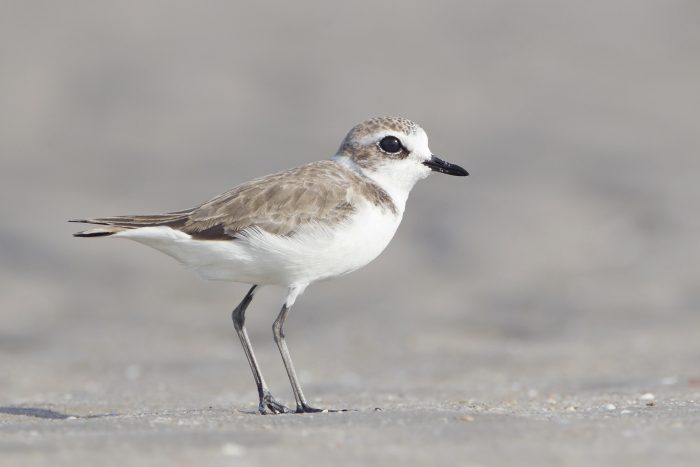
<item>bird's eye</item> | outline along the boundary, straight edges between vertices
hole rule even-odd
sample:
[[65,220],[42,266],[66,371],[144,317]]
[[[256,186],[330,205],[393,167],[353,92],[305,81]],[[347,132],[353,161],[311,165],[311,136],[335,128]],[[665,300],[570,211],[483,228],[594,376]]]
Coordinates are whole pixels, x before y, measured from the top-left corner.
[[403,147],[399,139],[393,136],[386,136],[379,142],[379,146],[383,151],[388,153],[393,154],[397,153],[401,151]]

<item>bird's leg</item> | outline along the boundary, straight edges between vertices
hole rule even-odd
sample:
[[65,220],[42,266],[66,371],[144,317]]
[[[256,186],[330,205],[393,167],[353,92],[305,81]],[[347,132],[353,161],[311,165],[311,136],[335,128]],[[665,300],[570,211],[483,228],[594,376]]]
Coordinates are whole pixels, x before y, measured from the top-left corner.
[[251,368],[258,392],[259,398],[259,405],[258,409],[261,414],[270,414],[289,413],[290,409],[274,399],[267,386],[261,373],[257,362],[246,330],[244,325],[245,321],[245,311],[253,298],[257,285],[253,285],[239,305],[232,311],[232,320]]
[[288,297],[272,327],[274,339],[278,347],[294,393],[296,404],[296,413],[331,412],[336,412],[339,410],[327,410],[315,408],[308,405],[302,390],[292,362],[290,354],[287,346],[283,327],[288,313],[295,301],[297,296],[303,292],[307,285],[290,288]]
[[296,403],[296,413],[322,412],[324,410],[310,407],[306,400],[298,380],[286,342],[283,326],[290,307],[285,303],[280,312],[272,327],[274,339],[278,347],[293,390]]

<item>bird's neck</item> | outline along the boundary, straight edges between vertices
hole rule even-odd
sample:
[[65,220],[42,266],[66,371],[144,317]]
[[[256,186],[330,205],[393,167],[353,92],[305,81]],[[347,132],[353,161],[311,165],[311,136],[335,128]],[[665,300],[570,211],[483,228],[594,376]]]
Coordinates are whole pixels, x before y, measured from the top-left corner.
[[392,199],[398,210],[401,214],[404,212],[406,201],[411,190],[415,184],[421,177],[408,171],[402,171],[390,170],[392,167],[381,166],[370,169],[363,168],[348,157],[343,155],[337,155],[333,157],[336,162],[370,180],[386,192]]

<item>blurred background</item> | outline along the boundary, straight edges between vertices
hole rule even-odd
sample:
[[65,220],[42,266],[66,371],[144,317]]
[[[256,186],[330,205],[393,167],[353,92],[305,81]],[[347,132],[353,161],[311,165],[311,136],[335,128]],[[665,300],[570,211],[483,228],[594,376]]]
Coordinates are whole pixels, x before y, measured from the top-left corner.
[[[209,406],[252,410],[257,399],[252,379],[229,316],[247,289],[244,285],[204,282],[163,255],[138,244],[108,239],[75,239],[69,218],[171,211],[188,208],[253,177],[332,156],[349,128],[370,116],[399,115],[418,121],[427,131],[433,152],[470,170],[468,179],[433,175],[411,193],[403,223],[386,252],[367,267],[344,278],[311,286],[294,307],[287,324],[288,341],[307,395],[315,404],[372,406],[396,398],[449,397],[490,401],[527,394],[570,393],[659,384],[698,385],[700,281],[700,88],[700,4],[692,1],[472,1],[397,2],[3,2],[0,18],[0,367],[0,405],[25,404],[90,411]],[[264,288],[249,310],[248,328],[266,377],[277,397],[290,401],[290,389],[269,329],[285,292]]]

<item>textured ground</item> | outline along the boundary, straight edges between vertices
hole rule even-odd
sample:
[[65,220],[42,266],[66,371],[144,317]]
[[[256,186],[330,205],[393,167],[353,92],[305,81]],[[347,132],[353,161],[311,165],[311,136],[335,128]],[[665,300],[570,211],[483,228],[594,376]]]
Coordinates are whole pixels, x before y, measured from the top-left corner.
[[[680,1],[512,2],[378,2],[335,5],[310,1],[242,6],[233,2],[4,2],[0,22],[0,465],[405,465],[700,466],[700,216],[700,92],[698,4]],[[348,413],[269,417],[255,416],[255,388],[228,314],[245,292],[245,286],[202,282],[159,253],[123,241],[74,239],[66,218],[182,210],[252,177],[332,155],[348,128],[370,115],[399,114],[422,123],[437,155],[466,167],[473,175],[467,179],[433,176],[414,189],[401,229],[385,253],[370,266],[340,280],[314,285],[296,303],[287,324],[288,341],[308,397],[316,405],[359,409]],[[266,378],[277,397],[290,402],[291,393],[269,329],[284,296],[281,290],[263,289],[249,310],[249,330]]]

